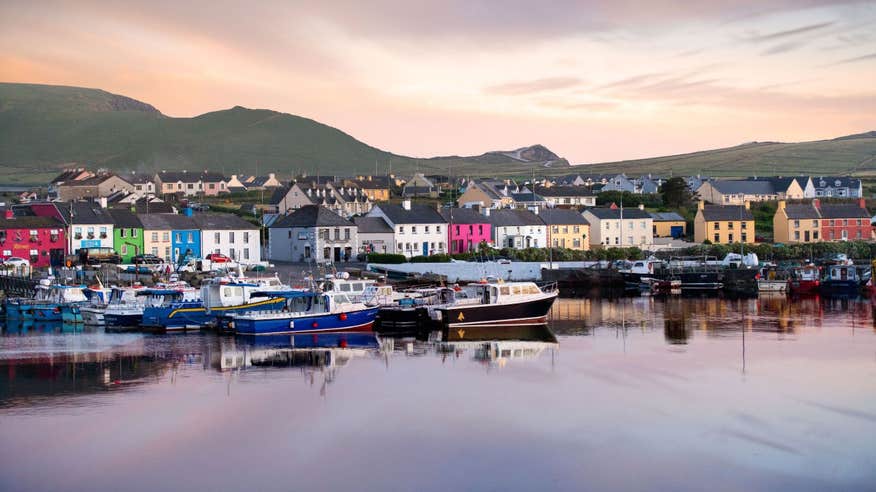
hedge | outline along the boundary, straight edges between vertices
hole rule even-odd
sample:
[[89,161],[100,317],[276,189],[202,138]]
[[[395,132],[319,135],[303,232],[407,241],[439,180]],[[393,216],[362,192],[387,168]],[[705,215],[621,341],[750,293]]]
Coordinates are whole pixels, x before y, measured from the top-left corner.
[[407,260],[405,256],[401,254],[368,253],[367,257],[367,261],[371,263],[386,264],[397,264],[406,263]]
[[410,258],[409,263],[447,263],[451,262],[451,256],[444,254],[436,254],[429,256],[418,256]]

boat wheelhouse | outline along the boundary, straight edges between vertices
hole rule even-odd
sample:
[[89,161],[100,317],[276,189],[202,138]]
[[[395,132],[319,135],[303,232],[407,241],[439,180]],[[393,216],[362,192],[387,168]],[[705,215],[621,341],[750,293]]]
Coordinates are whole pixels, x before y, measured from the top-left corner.
[[822,294],[829,295],[856,295],[860,287],[860,278],[857,269],[854,265],[840,263],[825,267],[824,276],[822,279],[820,289]]
[[791,294],[800,295],[814,294],[819,292],[820,284],[820,271],[818,267],[809,263],[808,265],[796,267],[791,270],[788,282],[788,289]]

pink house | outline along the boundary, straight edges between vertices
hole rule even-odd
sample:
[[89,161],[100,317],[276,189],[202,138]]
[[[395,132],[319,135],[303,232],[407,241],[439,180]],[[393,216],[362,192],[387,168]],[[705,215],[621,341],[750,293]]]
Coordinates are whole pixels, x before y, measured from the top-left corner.
[[448,242],[451,254],[455,254],[476,251],[481,241],[492,245],[492,231],[489,218],[470,208],[453,208],[451,209],[442,209],[441,214],[448,222]]

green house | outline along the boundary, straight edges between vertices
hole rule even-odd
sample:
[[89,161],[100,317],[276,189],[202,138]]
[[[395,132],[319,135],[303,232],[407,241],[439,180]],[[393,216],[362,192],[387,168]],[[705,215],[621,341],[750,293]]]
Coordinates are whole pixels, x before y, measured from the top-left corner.
[[143,225],[134,213],[125,209],[110,209],[108,211],[112,217],[114,222],[114,236],[113,245],[114,249],[121,257],[123,262],[127,263],[131,262],[133,257],[143,253],[144,246],[143,229]]

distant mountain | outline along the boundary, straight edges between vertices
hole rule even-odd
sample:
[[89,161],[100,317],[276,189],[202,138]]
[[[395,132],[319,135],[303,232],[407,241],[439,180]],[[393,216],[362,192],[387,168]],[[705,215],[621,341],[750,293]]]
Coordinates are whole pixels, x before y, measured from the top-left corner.
[[237,107],[189,118],[169,118],[149,104],[96,89],[43,85],[0,83],[0,174],[7,181],[42,182],[59,168],[70,163],[121,170],[154,171],[164,169],[209,169],[227,173],[259,173],[274,171],[288,175],[295,173],[350,174],[380,172],[408,173],[418,170],[428,173],[446,173],[449,167],[455,174],[520,170],[524,172],[535,165],[561,166],[568,163],[540,145],[503,153],[499,152],[470,157],[449,156],[419,159],[394,154],[368,145],[341,131],[310,119],[269,110]]
[[615,174],[623,172],[629,175],[650,174],[664,176],[677,175],[740,176],[765,175],[876,175],[876,132],[867,132],[828,140],[793,143],[769,142],[753,142],[733,147],[668,156],[633,160],[573,166],[574,172],[590,174]]

